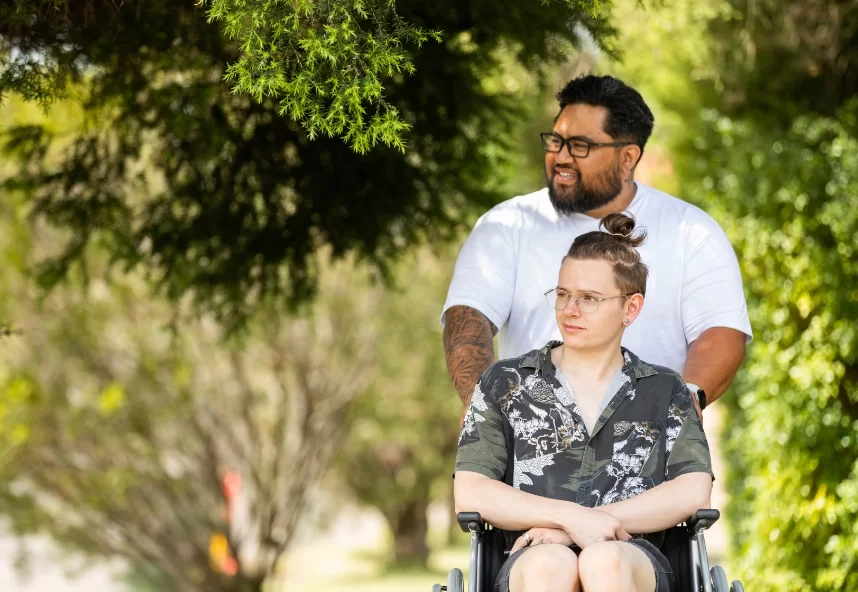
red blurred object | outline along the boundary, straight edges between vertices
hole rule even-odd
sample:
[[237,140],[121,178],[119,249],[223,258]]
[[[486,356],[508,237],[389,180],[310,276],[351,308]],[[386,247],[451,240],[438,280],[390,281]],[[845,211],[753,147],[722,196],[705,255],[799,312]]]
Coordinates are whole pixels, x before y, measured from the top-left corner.
[[[237,559],[230,554],[227,540],[225,535],[219,533],[212,536],[212,542],[210,546],[210,556],[214,570],[229,576],[235,576],[238,571]],[[229,470],[224,473],[221,484],[226,503],[226,518],[228,523],[232,524],[232,515],[235,501],[240,493],[241,485],[241,476],[237,471]]]
[[235,558],[231,556],[226,556],[223,560],[221,564],[221,570],[223,574],[230,576],[235,576],[238,570],[238,566],[237,562]]
[[224,495],[228,502],[232,501],[240,492],[241,484],[241,477],[239,473],[235,471],[227,471],[224,476],[222,482],[222,487]]

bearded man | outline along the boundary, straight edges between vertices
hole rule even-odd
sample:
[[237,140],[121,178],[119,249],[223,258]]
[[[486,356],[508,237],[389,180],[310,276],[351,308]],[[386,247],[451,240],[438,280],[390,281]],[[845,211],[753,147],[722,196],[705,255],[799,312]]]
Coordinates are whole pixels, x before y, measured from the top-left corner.
[[635,324],[625,331],[621,344],[650,362],[679,371],[697,403],[698,413],[727,389],[745,355],[746,343],[752,336],[737,258],[722,229],[709,215],[693,205],[635,181],[634,174],[654,125],[654,116],[638,92],[614,77],[587,75],[572,80],[558,93],[559,111],[551,131],[540,135],[545,155],[546,189],[502,202],[481,217],[462,248],[441,317],[448,371],[466,409],[480,375],[496,360],[492,338],[499,332],[499,359],[513,359],[560,337],[553,309],[545,303],[544,293],[555,286],[562,260],[576,236],[599,229],[599,220],[611,212],[626,212],[650,237],[639,253],[649,269],[646,304]]

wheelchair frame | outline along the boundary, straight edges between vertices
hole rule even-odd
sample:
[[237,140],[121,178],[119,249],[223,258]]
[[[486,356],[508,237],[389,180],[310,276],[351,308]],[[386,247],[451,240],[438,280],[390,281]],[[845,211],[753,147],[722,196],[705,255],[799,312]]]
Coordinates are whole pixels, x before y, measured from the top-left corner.
[[[721,513],[715,509],[704,509],[698,511],[693,518],[685,524],[670,530],[680,529],[687,536],[688,568],[690,575],[690,581],[680,581],[681,575],[671,560],[672,569],[674,568],[676,584],[674,592],[745,592],[740,581],[734,581],[727,589],[726,584],[726,576],[720,566],[710,568],[703,531],[707,529],[719,519]],[[479,513],[473,512],[462,512],[457,515],[457,519],[463,531],[470,534],[470,550],[468,592],[490,592],[495,582],[484,582],[486,574],[486,533],[493,529],[483,521]],[[453,569],[448,580],[448,586],[434,585],[433,592],[464,592],[461,570]],[[461,589],[450,589],[451,582],[458,582],[452,585]],[[495,578],[496,574],[489,574]]]

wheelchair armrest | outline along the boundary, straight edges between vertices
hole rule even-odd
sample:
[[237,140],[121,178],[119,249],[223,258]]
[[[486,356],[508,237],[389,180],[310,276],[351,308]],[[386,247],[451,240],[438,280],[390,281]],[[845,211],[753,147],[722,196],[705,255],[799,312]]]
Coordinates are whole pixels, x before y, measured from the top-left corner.
[[463,532],[474,532],[481,534],[485,529],[485,524],[482,519],[480,513],[476,512],[461,512],[457,514],[457,520]]
[[687,523],[689,530],[693,533],[697,533],[709,528],[720,518],[720,512],[716,509],[700,509],[696,513]]

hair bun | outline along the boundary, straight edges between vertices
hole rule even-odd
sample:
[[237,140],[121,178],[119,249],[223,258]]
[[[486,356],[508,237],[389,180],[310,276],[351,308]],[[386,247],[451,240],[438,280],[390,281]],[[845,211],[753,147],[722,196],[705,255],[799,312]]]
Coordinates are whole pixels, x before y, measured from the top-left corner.
[[635,228],[635,219],[629,215],[621,213],[610,213],[601,219],[600,223],[600,227],[624,243],[631,247],[638,247],[643,243],[646,237],[646,230],[640,230],[637,232],[633,232]]

